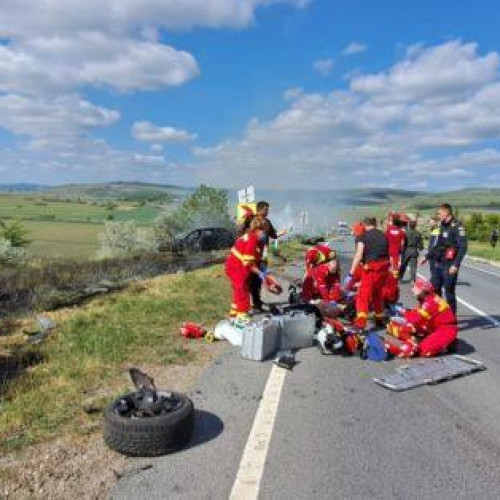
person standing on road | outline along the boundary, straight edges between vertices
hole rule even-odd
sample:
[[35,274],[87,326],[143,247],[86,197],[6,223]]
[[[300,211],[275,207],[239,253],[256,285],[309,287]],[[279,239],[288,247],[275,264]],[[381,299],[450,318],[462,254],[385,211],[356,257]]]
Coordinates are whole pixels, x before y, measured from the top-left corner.
[[265,280],[268,287],[272,288],[277,282],[270,275],[267,269],[259,266],[262,243],[266,237],[267,223],[265,219],[260,217],[255,217],[252,221],[249,228],[246,233],[235,241],[230,253],[226,259],[225,266],[226,274],[231,283],[232,289],[232,300],[231,309],[229,316],[234,317],[242,321],[248,321],[249,317],[248,315],[250,308],[250,279],[254,274],[258,276],[261,281]]
[[349,274],[343,282],[344,287],[348,289],[361,263],[362,265],[361,279],[356,301],[357,314],[355,324],[359,329],[365,329],[370,306],[374,309],[376,326],[383,326],[385,318],[384,303],[382,291],[388,275],[390,266],[387,236],[376,228],[377,222],[375,217],[368,217],[363,220],[365,232],[357,238],[355,255],[353,259]]
[[[253,219],[257,217],[264,219],[267,222],[266,237],[262,242],[262,250],[259,262],[257,262],[257,265],[262,265],[266,267],[268,262],[267,256],[269,241],[271,239],[275,240],[284,235],[287,231],[276,231],[276,230],[271,222],[268,218],[269,210],[269,203],[265,201],[259,201],[256,206],[256,214],[246,218],[238,230],[238,236],[244,235],[249,228]],[[252,304],[254,312],[261,312],[263,309],[263,302],[261,297],[262,281],[258,274],[252,273],[249,279],[249,284],[252,300]]]
[[444,203],[438,207],[438,217],[440,222],[439,229],[439,234],[434,245],[430,248],[426,256],[421,262],[422,266],[428,260],[431,264],[431,282],[436,292],[441,296],[444,290],[446,300],[455,314],[457,310],[456,287],[458,276],[460,266],[467,251],[467,239],[464,228],[459,221],[454,218],[451,205]]
[[386,231],[386,236],[388,241],[389,255],[392,273],[396,279],[398,278],[401,264],[401,257],[405,242],[406,234],[405,236],[405,231],[400,220],[395,215],[391,213],[388,218],[388,223]]
[[490,237],[490,244],[492,248],[495,248],[497,244],[499,237],[499,230],[495,228],[495,229],[492,230]]
[[407,230],[402,262],[399,274],[401,280],[403,280],[408,264],[410,268],[410,281],[413,283],[416,279],[417,265],[419,253],[423,250],[423,238],[421,233],[416,228],[417,224],[416,220],[410,220]]

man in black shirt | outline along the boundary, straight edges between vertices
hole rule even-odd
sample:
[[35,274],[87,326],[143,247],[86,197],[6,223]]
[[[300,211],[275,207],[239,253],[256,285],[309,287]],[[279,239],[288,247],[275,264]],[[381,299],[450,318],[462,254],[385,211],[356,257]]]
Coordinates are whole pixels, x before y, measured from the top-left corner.
[[458,220],[454,218],[451,206],[445,202],[438,209],[438,216],[440,221],[439,232],[436,242],[432,248],[430,248],[425,258],[421,263],[422,264],[428,261],[431,263],[431,281],[437,293],[441,295],[444,287],[445,296],[446,300],[456,315],[457,301],[455,293],[459,269],[463,259],[467,251],[467,241],[465,230]]
[[387,236],[376,228],[377,223],[375,217],[368,217],[363,220],[365,229],[365,233],[356,239],[356,252],[351,267],[350,272],[344,283],[347,284],[352,280],[358,266],[362,266],[362,275],[356,303],[357,313],[355,323],[358,328],[362,329],[366,328],[367,318],[371,305],[375,314],[375,319],[377,326],[382,326],[385,318],[382,290],[388,276],[390,264],[389,260],[388,243]]

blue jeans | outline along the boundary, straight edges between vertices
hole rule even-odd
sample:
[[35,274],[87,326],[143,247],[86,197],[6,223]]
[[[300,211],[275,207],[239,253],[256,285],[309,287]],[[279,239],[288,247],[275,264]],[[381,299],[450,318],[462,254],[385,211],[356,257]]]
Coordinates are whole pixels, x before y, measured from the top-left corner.
[[431,282],[438,294],[442,296],[442,291],[444,290],[446,300],[455,314],[457,310],[456,287],[457,284],[458,274],[450,275],[449,270],[451,264],[434,263],[431,266]]

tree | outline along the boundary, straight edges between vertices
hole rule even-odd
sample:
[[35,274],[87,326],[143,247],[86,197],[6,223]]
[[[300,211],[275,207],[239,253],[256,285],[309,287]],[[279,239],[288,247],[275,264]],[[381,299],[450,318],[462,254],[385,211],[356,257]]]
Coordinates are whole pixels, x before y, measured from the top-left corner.
[[19,222],[17,221],[10,224],[0,223],[2,228],[0,232],[0,237],[10,242],[10,245],[14,248],[24,248],[30,244],[31,240],[27,238],[29,231]]
[[205,185],[201,185],[187,198],[184,201],[178,209],[170,213],[163,213],[157,219],[155,225],[155,231],[158,244],[160,248],[169,248],[175,236],[182,232],[202,227],[213,226],[231,228],[232,223],[228,210],[228,194],[227,190],[210,187]]

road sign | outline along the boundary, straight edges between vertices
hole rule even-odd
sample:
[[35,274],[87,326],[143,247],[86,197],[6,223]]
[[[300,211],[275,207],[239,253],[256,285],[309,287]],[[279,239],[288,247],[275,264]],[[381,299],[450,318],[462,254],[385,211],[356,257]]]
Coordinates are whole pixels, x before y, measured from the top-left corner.
[[239,191],[238,192],[238,197],[239,203],[251,203],[255,202],[255,190],[253,185],[251,185]]

